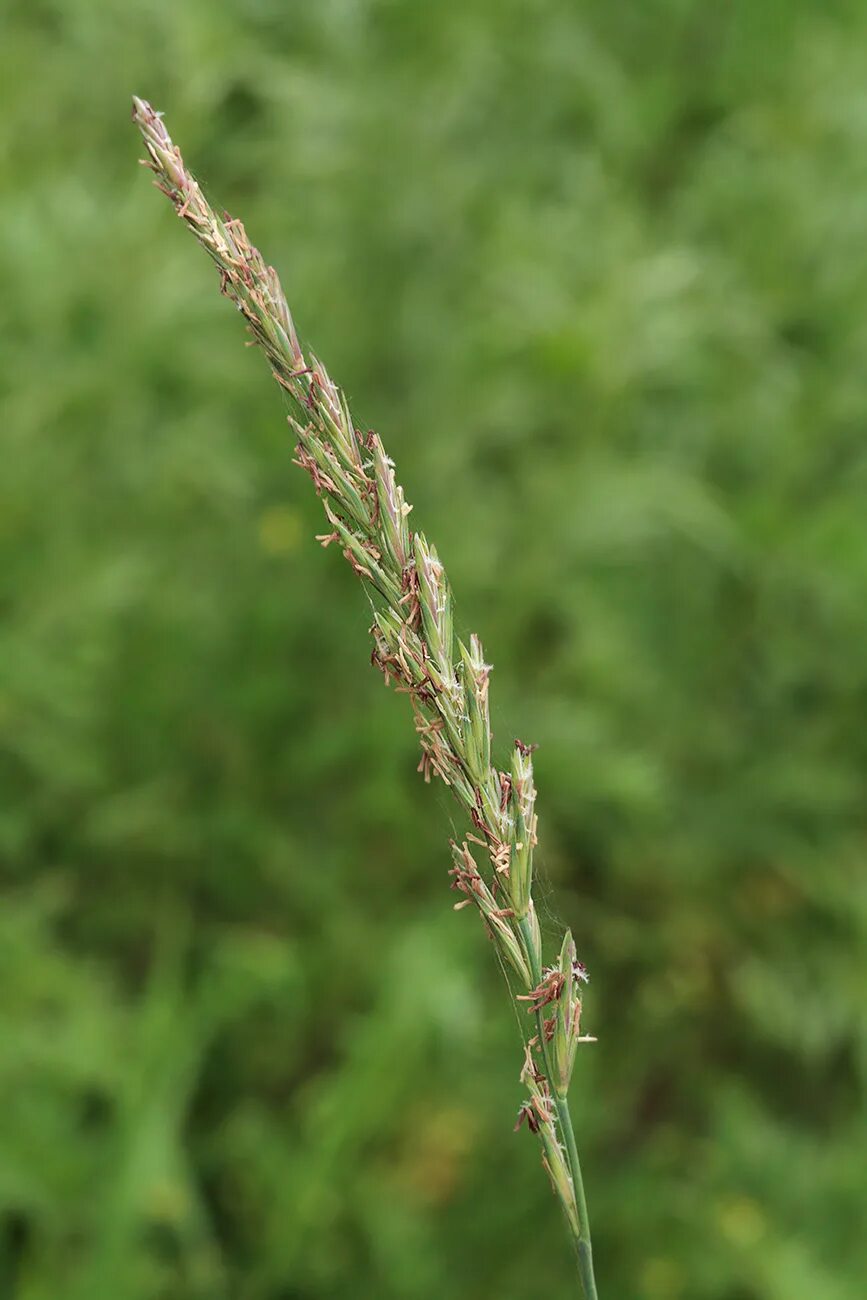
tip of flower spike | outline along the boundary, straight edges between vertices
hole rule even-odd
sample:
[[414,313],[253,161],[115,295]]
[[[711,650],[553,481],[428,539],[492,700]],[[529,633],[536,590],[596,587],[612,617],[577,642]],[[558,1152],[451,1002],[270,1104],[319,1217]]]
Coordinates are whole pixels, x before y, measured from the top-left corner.
[[162,113],[154,109],[149,102],[133,94],[132,99],[132,119],[144,136],[146,141],[150,138],[158,141],[162,144],[171,144],[162,121]]
[[134,94],[132,97],[132,119],[140,124],[151,119],[157,115],[148,102]]

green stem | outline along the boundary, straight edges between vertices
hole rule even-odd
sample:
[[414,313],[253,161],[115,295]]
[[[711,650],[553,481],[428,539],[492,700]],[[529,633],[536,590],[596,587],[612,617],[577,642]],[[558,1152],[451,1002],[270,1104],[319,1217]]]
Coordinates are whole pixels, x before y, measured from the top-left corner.
[[[589,1219],[581,1169],[571,1115],[566,1097],[557,1095],[554,1089],[555,1078],[549,1045],[546,1038],[542,1013],[536,1010],[536,1019],[538,1039],[542,1049],[545,1067],[555,1104],[558,1123],[565,1147],[574,1193],[579,1229],[575,1235],[568,1216],[577,1256],[579,1275],[585,1300],[598,1300],[593,1265]],[[541,961],[535,947],[529,919],[525,917],[518,923],[524,942],[534,986],[538,987],[542,979]]]
[[579,1271],[583,1289],[587,1300],[598,1300],[593,1266],[592,1247],[588,1213],[581,1169],[570,1111],[566,1097],[556,1097],[556,1106],[558,1119],[565,1142],[575,1195],[580,1231],[576,1243]]

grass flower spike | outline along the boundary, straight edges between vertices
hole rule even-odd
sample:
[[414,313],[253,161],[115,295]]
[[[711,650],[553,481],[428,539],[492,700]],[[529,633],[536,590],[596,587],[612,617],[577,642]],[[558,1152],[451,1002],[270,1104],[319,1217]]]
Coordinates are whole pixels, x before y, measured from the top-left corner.
[[334,542],[371,592],[375,609],[372,659],[389,682],[410,698],[422,753],[419,768],[428,782],[434,775],[450,787],[473,827],[462,842],[452,844],[452,885],[462,896],[455,907],[475,906],[507,970],[522,988],[517,995],[530,1016],[521,1079],[528,1093],[517,1118],[539,1139],[543,1161],[576,1247],[579,1276],[586,1300],[596,1300],[588,1217],[567,1094],[578,1044],[592,1040],[580,1034],[580,983],[587,978],[567,932],[556,965],[545,968],[532,891],[537,824],[531,747],[516,740],[509,771],[492,766],[488,694],[491,669],[475,634],[466,645],[454,636],[451,588],[434,546],[409,527],[410,510],[379,436],[355,427],[346,400],[317,358],[303,352],[277,275],[250,242],[241,222],[211,208],[158,115],[144,100],[134,98],[133,117],[142,134],[155,182],[216,264],[221,289],[243,315],[278,384],[292,399],[297,464],[307,471],[324,506],[328,529],[318,539],[326,547]]

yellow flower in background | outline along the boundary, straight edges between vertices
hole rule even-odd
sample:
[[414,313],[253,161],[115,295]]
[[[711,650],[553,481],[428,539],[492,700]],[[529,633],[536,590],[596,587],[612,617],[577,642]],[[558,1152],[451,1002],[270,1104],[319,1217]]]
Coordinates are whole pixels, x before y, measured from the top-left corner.
[[260,543],[263,550],[270,555],[282,555],[296,550],[302,538],[302,526],[299,512],[290,506],[278,505],[267,508],[261,515],[258,526]]
[[647,1260],[642,1271],[642,1294],[649,1300],[679,1300],[684,1295],[682,1270],[674,1259],[661,1256],[654,1256]]
[[765,1235],[767,1224],[759,1204],[752,1198],[741,1196],[720,1203],[717,1213],[718,1221],[723,1235],[736,1245],[744,1247],[754,1245]]

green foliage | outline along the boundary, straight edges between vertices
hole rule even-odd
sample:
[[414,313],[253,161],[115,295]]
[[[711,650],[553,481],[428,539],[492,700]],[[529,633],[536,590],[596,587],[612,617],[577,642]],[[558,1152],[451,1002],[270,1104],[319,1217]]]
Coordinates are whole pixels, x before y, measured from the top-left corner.
[[211,270],[137,167],[130,92],[166,108],[191,165],[281,271],[300,329],[393,451],[418,524],[436,543],[454,584],[458,633],[478,632],[493,663],[492,720],[501,765],[514,735],[538,742],[539,879],[592,975],[572,1089],[603,1300],[858,1300],[864,1279],[865,873],[867,486],[867,19],[858,5],[569,2],[228,1],[6,0],[1,47],[0,592],[0,989],[0,1294],[28,1299],[525,1300],[570,1293],[573,1272],[531,1139],[509,1133],[520,1097],[518,1032],[503,1010],[498,971],[473,919],[449,908],[449,801],[420,783],[409,711],[367,666],[369,611],[348,568],[312,542],[322,514],[292,460],[279,397],[217,293]]

